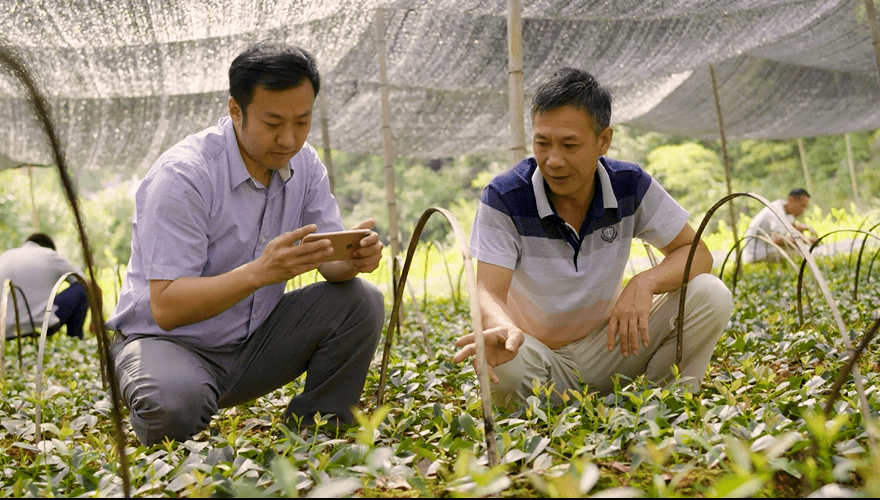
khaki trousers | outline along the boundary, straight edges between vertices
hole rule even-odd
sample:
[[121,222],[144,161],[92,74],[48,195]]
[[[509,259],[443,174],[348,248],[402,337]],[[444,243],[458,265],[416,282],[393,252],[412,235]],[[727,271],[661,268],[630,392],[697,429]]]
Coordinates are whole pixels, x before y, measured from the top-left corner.
[[[606,396],[613,391],[612,377],[617,374],[632,378],[645,374],[648,380],[660,383],[670,383],[673,377],[671,369],[676,360],[676,333],[674,324],[677,317],[681,290],[656,296],[649,316],[649,347],[640,346],[638,354],[623,357],[618,346],[610,353],[607,347],[607,322],[582,339],[559,349],[551,349],[533,337],[527,335],[514,360],[494,368],[501,383],[491,385],[493,400],[497,405],[511,407],[522,403],[532,394],[535,381],[541,386],[553,384],[552,402],[561,403],[560,394],[565,391],[596,392]],[[688,283],[684,319],[681,379],[689,391],[697,391],[705,374],[715,346],[729,320],[732,309],[732,295],[722,281],[710,274],[700,274]]]

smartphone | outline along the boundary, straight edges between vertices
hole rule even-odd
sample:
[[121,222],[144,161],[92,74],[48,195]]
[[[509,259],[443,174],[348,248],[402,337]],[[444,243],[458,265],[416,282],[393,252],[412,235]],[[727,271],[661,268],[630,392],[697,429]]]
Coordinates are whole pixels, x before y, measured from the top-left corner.
[[332,254],[321,259],[321,262],[347,260],[352,259],[354,250],[357,249],[361,240],[370,234],[371,231],[367,229],[355,229],[355,230],[321,233],[313,233],[308,235],[303,238],[302,243],[304,243],[326,239],[330,239],[333,250]]

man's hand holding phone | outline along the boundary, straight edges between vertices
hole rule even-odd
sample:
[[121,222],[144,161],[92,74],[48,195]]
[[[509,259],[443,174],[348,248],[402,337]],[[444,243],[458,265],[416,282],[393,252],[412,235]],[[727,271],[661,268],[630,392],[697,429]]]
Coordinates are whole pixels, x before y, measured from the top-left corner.
[[354,250],[351,262],[352,266],[360,273],[369,273],[375,270],[378,266],[381,260],[384,246],[380,240],[378,234],[372,230],[376,222],[372,219],[367,219],[356,226],[351,230],[368,230],[369,234],[361,240],[357,248]]
[[303,244],[324,240],[328,240],[333,250],[331,254],[320,257],[320,262],[325,262],[349,260],[355,259],[355,251],[361,247],[361,242],[373,233],[368,229],[354,229],[352,230],[322,233],[312,233],[305,236],[302,241]]
[[377,268],[382,256],[383,245],[376,232],[371,231],[375,224],[374,219],[369,219],[346,231],[323,233],[313,233],[303,237],[302,244],[325,240],[330,242],[333,252],[322,258],[322,262],[349,261],[357,272],[371,272]]
[[254,274],[258,280],[257,286],[263,286],[282,282],[318,268],[333,251],[331,244],[328,240],[322,240],[301,244],[304,237],[312,233],[317,229],[317,225],[311,224],[280,235],[269,242],[264,249],[262,255],[253,263],[258,271]]

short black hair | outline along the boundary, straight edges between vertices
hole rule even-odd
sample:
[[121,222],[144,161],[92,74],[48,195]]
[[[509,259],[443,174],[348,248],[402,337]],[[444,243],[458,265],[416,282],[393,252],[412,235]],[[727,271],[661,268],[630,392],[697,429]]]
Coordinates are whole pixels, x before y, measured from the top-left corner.
[[29,236],[26,241],[28,241],[36,243],[42,247],[49,248],[53,250],[57,250],[56,249],[54,242],[48,235],[41,233],[34,233]]
[[253,98],[256,87],[261,86],[268,90],[284,90],[300,86],[306,80],[310,81],[316,97],[320,88],[320,77],[316,61],[310,52],[300,47],[265,40],[250,46],[232,61],[229,71],[230,95],[242,110],[243,120],[246,116],[246,110]]
[[611,117],[611,110],[612,96],[609,90],[603,86],[588,72],[574,68],[562,67],[544,76],[539,82],[531,106],[531,114],[533,121],[537,114],[547,112],[568,105],[586,112],[593,120],[594,130],[597,135],[609,126]]
[[798,198],[802,196],[806,196],[806,197],[810,198],[811,196],[806,189],[800,188],[795,188],[790,191],[788,196],[791,197]]

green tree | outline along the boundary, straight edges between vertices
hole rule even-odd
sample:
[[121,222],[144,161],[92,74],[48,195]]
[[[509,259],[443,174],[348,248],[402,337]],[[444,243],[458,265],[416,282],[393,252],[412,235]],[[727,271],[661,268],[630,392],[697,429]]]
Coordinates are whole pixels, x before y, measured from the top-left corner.
[[[726,194],[723,167],[717,153],[697,143],[684,143],[686,144],[661,146],[648,153],[645,169],[684,207],[692,214],[692,223],[699,223],[702,216],[711,206]],[[694,216],[700,217],[694,221]]]

